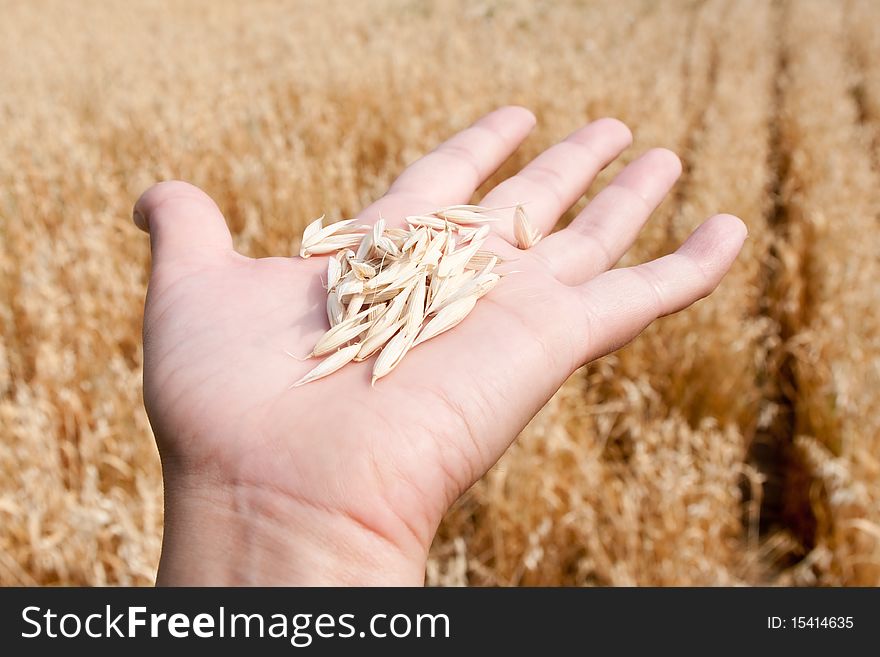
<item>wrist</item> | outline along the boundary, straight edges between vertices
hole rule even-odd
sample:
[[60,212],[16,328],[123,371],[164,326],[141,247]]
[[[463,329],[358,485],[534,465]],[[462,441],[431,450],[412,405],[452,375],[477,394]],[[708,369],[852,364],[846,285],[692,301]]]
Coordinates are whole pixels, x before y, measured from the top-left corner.
[[222,483],[189,477],[166,478],[165,497],[165,531],[156,585],[305,586],[423,586],[426,555],[406,554],[395,545],[344,515],[301,502],[274,490],[239,484]]

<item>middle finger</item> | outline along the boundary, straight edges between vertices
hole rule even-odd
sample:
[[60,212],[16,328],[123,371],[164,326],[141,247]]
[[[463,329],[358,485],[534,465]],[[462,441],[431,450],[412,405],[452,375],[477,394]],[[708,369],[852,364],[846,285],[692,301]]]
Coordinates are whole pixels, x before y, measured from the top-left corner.
[[[597,174],[618,156],[632,141],[632,134],[625,124],[615,119],[603,117],[570,134],[566,139],[543,152],[517,174],[496,186],[479,203],[486,207],[503,207],[522,204],[531,223],[537,230],[546,235],[551,231],[561,215],[583,195]],[[509,242],[514,243],[513,211],[509,208],[505,213],[506,219],[492,225],[497,233]]]

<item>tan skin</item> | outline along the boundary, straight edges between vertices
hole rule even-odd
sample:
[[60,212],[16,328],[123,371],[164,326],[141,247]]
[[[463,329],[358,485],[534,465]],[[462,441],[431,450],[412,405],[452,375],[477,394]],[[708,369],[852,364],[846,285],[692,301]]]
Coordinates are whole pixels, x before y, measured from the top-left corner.
[[[747,233],[741,220],[726,214],[708,219],[676,253],[636,267],[612,269],[681,172],[677,157],[657,148],[636,159],[567,227],[524,252],[512,245],[511,211],[502,212],[487,246],[507,259],[501,271],[511,271],[459,327],[415,348],[392,374],[370,387],[372,361],[351,365],[325,379],[290,390],[289,386],[317,363],[289,358],[284,351],[306,355],[325,328],[324,257],[251,259],[235,252],[223,215],[205,194],[184,182],[165,182],[150,188],[135,204],[135,222],[151,235],[153,262],[144,319],[145,402],[161,453],[166,487],[166,527],[158,584],[422,584],[428,549],[441,518],[455,499],[495,463],[519,432],[576,368],[627,343],[656,318],[679,310],[712,292],[733,261]],[[410,214],[469,201],[476,188],[512,153],[535,123],[525,108],[506,107],[493,112],[408,168],[384,196],[358,215],[367,224],[381,213],[391,224]],[[496,207],[525,201],[532,222],[547,235],[561,214],[582,195],[596,174],[631,143],[630,130],[614,119],[601,119],[580,129],[487,194],[480,204]]]

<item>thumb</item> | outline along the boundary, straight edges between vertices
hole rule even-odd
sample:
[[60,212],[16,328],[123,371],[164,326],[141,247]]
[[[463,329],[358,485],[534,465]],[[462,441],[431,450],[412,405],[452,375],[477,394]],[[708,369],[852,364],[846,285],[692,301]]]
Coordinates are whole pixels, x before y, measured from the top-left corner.
[[179,260],[190,258],[204,259],[218,257],[232,250],[232,238],[222,213],[212,199],[200,189],[188,183],[177,181],[169,181],[156,184],[143,193],[133,207],[133,221],[142,230],[150,234],[151,246],[154,266],[164,261]]

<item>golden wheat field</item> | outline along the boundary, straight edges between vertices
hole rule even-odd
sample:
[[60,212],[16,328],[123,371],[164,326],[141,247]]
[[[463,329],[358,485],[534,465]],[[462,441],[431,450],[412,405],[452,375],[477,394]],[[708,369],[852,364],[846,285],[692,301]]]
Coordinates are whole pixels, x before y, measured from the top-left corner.
[[[446,585],[880,585],[880,30],[880,4],[872,0],[483,1],[453,2],[414,0],[77,2],[0,0],[0,547],[0,584],[152,584],[162,535],[162,487],[158,456],[142,404],[140,326],[149,265],[149,241],[129,220],[133,200],[157,179],[182,178],[203,187],[223,208],[239,251],[252,256],[295,254],[304,225],[316,216],[347,217],[378,196],[404,166],[490,109],[515,102],[536,112],[537,131],[492,180],[497,181],[588,120],[614,115],[631,125],[636,139],[624,162],[653,145],[675,149],[684,160],[684,175],[622,264],[647,260],[672,250],[702,219],[719,210],[741,215],[751,231],[740,257],[716,293],[682,313],[659,321],[627,347],[576,372],[497,465],[450,510],[435,541],[426,581]],[[588,197],[621,168],[618,162],[601,175]]]

